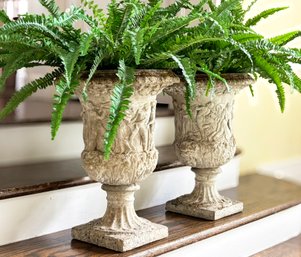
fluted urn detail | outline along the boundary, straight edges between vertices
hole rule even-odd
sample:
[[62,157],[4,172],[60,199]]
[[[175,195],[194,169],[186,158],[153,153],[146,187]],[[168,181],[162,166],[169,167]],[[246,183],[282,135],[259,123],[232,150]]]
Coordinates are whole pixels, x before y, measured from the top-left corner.
[[149,70],[137,70],[135,81],[133,85],[134,93],[131,98],[130,108],[126,111],[126,115],[119,128],[114,142],[109,160],[104,159],[104,135],[110,111],[110,100],[114,85],[119,81],[114,71],[108,71],[98,72],[87,89],[88,101],[83,100],[81,93],[84,83],[78,91],[78,95],[82,104],[83,134],[85,148],[82,154],[83,167],[92,179],[103,184],[101,188],[107,192],[107,208],[103,217],[72,229],[73,238],[118,251],[123,252],[160,239],[168,236],[168,230],[165,226],[153,223],[137,216],[134,207],[134,193],[140,188],[139,183],[152,173],[156,166],[158,159],[158,152],[155,147],[154,140],[154,134],[156,103],[156,96],[166,87],[179,82],[179,78],[169,71]]
[[247,75],[241,74],[227,74],[225,77],[229,84],[229,89],[221,82],[216,82],[214,95],[206,96],[207,78],[201,75],[197,76],[197,91],[196,96],[191,104],[192,118],[186,112],[184,81],[165,90],[168,94],[172,96],[175,110],[175,122],[176,132],[174,146],[178,159],[184,164],[192,167],[192,170],[195,174],[195,187],[191,193],[167,202],[166,209],[170,211],[206,219],[211,220],[216,220],[243,210],[243,203],[228,198],[220,195],[216,187],[216,180],[217,176],[220,172],[220,167],[229,161],[233,158],[236,150],[236,145],[232,127],[234,98],[239,91],[253,82],[251,78]]

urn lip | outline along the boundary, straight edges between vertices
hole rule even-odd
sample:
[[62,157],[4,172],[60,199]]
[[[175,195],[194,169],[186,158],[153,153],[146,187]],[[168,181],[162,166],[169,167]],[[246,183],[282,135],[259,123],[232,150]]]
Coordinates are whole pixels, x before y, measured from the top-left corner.
[[[222,72],[221,77],[227,80],[248,80],[255,81],[255,80],[250,74],[246,73],[223,73]],[[196,80],[208,79],[208,75],[199,73],[197,73],[196,76]]]
[[[172,70],[164,69],[137,69],[136,68],[135,73],[136,78],[137,76],[141,77],[152,76],[159,77],[164,76],[177,77],[177,76]],[[107,70],[100,70],[96,71],[93,77],[96,78],[102,77],[106,77],[117,78],[117,70],[111,69]],[[82,78],[87,78],[88,76],[88,72],[85,72],[82,76]]]

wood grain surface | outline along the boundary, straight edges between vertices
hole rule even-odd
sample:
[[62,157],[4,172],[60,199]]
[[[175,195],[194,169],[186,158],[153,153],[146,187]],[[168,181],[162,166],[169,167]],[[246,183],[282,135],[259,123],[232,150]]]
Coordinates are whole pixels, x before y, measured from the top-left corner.
[[[167,238],[136,249],[123,254],[104,249],[71,239],[70,230],[68,230],[5,246],[0,247],[0,257],[42,256],[62,257],[71,256],[101,256],[110,257],[117,256],[121,257],[132,256],[138,257],[156,256],[199,241],[223,232],[254,221],[301,203],[301,187],[292,183],[260,175],[249,175],[241,178],[240,184],[238,188],[224,191],[225,195],[244,202],[245,208],[243,212],[217,221],[209,221],[172,213],[165,213],[164,205],[143,210],[138,212],[139,215],[157,223],[165,225],[169,227],[170,236]],[[282,256],[289,257],[289,255],[283,255]]]

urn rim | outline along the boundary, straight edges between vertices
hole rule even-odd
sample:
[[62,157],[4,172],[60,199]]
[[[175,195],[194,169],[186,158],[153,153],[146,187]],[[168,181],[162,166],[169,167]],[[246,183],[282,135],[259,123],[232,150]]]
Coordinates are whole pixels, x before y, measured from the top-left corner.
[[[177,77],[177,76],[172,70],[162,69],[136,69],[135,72],[135,76],[143,77],[148,76],[157,76],[155,77],[166,76]],[[117,78],[117,70],[115,69],[109,69],[107,70],[100,70],[96,71],[93,77],[93,78],[108,77]],[[88,77],[88,72],[84,72],[86,73],[83,73],[82,78],[84,78]]]

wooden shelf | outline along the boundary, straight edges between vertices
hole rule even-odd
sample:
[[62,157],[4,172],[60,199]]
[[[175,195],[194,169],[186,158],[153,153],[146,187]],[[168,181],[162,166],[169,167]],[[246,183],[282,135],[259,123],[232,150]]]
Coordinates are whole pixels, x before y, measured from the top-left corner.
[[[170,236],[167,238],[122,254],[111,251],[71,239],[70,230],[68,230],[0,247],[0,256],[74,256],[120,256],[118,257],[132,256],[139,257],[156,256],[202,240],[276,213],[301,203],[301,187],[292,183],[260,175],[250,175],[241,178],[240,185],[238,188],[224,191],[225,195],[244,202],[245,208],[243,212],[217,221],[207,221],[173,213],[166,213],[163,205],[144,210],[138,212],[139,215],[157,223],[169,226]],[[277,255],[270,255],[274,257]]]
[[[4,199],[36,193],[76,186],[92,183],[95,183],[86,174],[84,170],[81,166],[81,159],[71,159],[73,160],[68,160],[47,162],[12,166],[4,167],[0,167],[0,200]],[[159,160],[155,171],[159,171],[171,168],[184,166],[177,160],[174,150],[172,146],[164,146],[158,148],[159,154]]]

